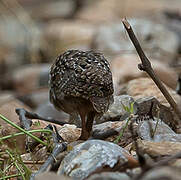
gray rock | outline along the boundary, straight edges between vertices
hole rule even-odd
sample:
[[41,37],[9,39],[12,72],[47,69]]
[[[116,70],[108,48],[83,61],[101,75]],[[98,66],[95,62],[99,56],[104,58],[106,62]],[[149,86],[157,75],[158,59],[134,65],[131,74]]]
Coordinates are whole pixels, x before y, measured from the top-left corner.
[[8,102],[9,101],[10,101],[15,98],[15,96],[13,92],[9,91],[0,91],[0,106]]
[[[148,121],[144,121],[140,123],[138,130],[138,134],[141,139],[149,141],[158,142],[168,141],[175,142],[181,142],[181,134],[177,134],[167,125],[162,121],[158,119],[156,119],[154,121],[150,119],[148,123]],[[155,129],[155,126],[157,126],[154,135],[153,139],[151,136],[151,133],[153,133]],[[157,120],[158,120],[158,124],[157,125]]]
[[53,105],[48,102],[47,102],[43,104],[42,104],[39,106],[38,107],[35,111],[35,112],[43,117],[47,117],[46,118],[50,117],[56,119],[60,119],[61,121],[66,120],[69,118],[69,115],[63,112],[64,111],[59,111],[55,109]]
[[137,99],[136,102],[138,106],[137,109],[137,113],[139,116],[148,114],[150,110],[152,103],[153,103],[152,111],[151,111],[153,116],[159,118],[174,129],[175,127],[174,119],[173,114],[170,108],[166,106],[161,104],[155,97],[151,96],[147,97],[145,97]]
[[108,120],[111,121],[125,120],[128,117],[129,113],[125,110],[124,106],[130,108],[132,103],[134,103],[134,112],[135,114],[137,110],[137,106],[134,100],[131,96],[127,95],[123,95],[119,96],[114,96],[114,103],[110,106],[108,110],[101,118],[96,120],[97,123],[108,121]]
[[168,167],[160,167],[154,168],[147,172],[140,180],[167,180],[165,179],[172,180],[180,180],[181,174],[180,169],[178,169],[174,167],[170,167],[166,166]]
[[104,132],[105,132],[110,129],[113,129],[119,132],[120,132],[121,129],[123,125],[125,125],[126,122],[121,121],[117,121],[113,122],[110,121],[106,122],[94,125],[93,127],[93,131]]
[[[31,16],[32,16],[38,19],[44,19],[52,20],[56,18],[62,18],[71,17],[73,15],[75,7],[75,1],[69,0],[65,0],[67,1],[49,1],[42,3],[37,4],[35,8],[31,11]],[[41,8],[41,12],[40,10]]]
[[49,179],[56,180],[71,180],[71,178],[61,175],[61,176],[54,173],[48,172],[44,172],[46,173],[42,173],[36,176],[35,179],[36,180],[51,180]]
[[181,134],[158,134],[160,135],[155,135],[154,138],[154,142],[161,142],[166,141],[177,142],[181,142]]
[[48,77],[50,66],[49,64],[40,64],[42,65],[34,64],[27,64],[29,65],[25,65],[18,68],[13,71],[12,74],[13,79],[12,79],[15,90],[22,94],[31,93],[31,92],[43,87],[48,87]]
[[[8,13],[3,15],[7,18],[1,18],[0,21],[0,26],[2,27],[0,30],[0,47],[2,46],[7,47],[8,52],[6,57],[8,60],[8,70],[13,70],[20,65],[25,64],[27,64],[27,62],[39,61],[40,59],[39,52],[40,48],[42,51],[45,45],[45,41],[43,39],[42,32],[39,28],[39,27],[32,23],[28,16],[27,16],[23,13],[25,12],[20,10],[22,8],[19,8],[19,11],[16,14],[16,16],[13,16]],[[19,18],[19,17],[23,17],[22,23],[20,23]]]
[[103,172],[105,173],[95,174],[88,178],[88,180],[130,180],[129,176],[124,173],[114,172],[115,173],[111,172]]
[[94,173],[104,171],[104,169],[112,171],[118,167],[119,165],[119,170],[126,164],[128,163],[128,159],[126,158],[125,154],[129,154],[126,150],[115,144],[109,142],[98,140],[89,140],[85,142],[76,146],[63,160],[59,168],[59,170],[58,174],[62,174],[70,176],[74,178],[75,179],[84,179]]

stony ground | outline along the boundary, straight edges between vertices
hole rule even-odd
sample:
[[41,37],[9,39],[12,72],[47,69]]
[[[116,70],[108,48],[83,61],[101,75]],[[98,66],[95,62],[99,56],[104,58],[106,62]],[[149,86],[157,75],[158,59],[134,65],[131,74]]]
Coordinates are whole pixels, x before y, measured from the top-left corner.
[[[24,179],[29,179],[29,172],[25,167],[29,168],[35,175],[38,170],[45,173],[36,175],[35,180],[48,179],[83,179],[96,180],[100,179],[113,180],[122,179],[126,180],[147,179],[180,179],[181,158],[181,125],[180,121],[159,89],[145,72],[139,70],[137,66],[140,60],[122,24],[121,19],[127,17],[144,51],[151,62],[154,70],[180,108],[181,104],[179,81],[181,70],[181,0],[153,0],[149,1],[145,0],[111,0],[83,0],[59,0],[52,1],[44,0],[0,0],[0,110],[0,135],[1,139],[0,154],[0,179],[18,179],[12,175],[20,176]],[[48,82],[50,66],[58,55],[68,49],[93,50],[103,53],[110,64],[113,77],[114,89],[114,102],[107,112],[100,118],[96,119],[93,128],[94,139],[84,141],[77,141],[81,131],[80,122],[76,121],[70,125],[69,115],[61,111],[57,111],[49,101],[48,90]],[[56,142],[55,130],[52,136],[40,133],[33,133],[44,142],[49,143],[48,147],[33,141],[30,137],[25,135],[15,136],[2,140],[2,138],[21,131],[3,120],[2,115],[19,126],[23,127],[22,118],[27,122],[33,119],[26,129],[44,129],[50,123],[30,117],[27,112],[33,112],[47,119],[54,119],[65,123],[65,125],[56,125],[58,132],[64,141]],[[43,169],[42,164],[52,157],[52,150],[57,156],[52,159],[53,165]],[[20,111],[19,116],[15,111],[18,107],[27,111]]]

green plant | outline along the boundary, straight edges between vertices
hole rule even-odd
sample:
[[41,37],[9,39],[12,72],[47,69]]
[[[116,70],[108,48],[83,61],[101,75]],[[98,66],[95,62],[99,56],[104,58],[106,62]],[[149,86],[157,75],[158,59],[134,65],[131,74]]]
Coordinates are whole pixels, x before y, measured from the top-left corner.
[[[17,177],[21,177],[24,180],[29,179],[29,177],[31,173],[30,169],[27,167],[21,158],[21,156],[17,148],[14,150],[13,150],[9,148],[4,151],[0,152],[0,180],[4,180]],[[50,140],[46,142],[43,141],[37,137],[32,134],[32,133],[36,133],[39,132],[49,134],[45,139],[48,139],[52,133],[52,131],[47,129],[43,129],[31,130],[27,131],[23,129],[11,121],[7,119],[7,118],[0,114],[0,119],[4,120],[6,122],[20,131],[20,132],[12,134],[6,136],[0,137],[0,143],[2,146],[4,142],[2,141],[21,135],[25,135],[29,136],[40,143],[44,145],[48,148],[50,148]],[[12,174],[12,168],[14,170],[15,168],[16,172]]]
[[129,116],[126,122],[125,127],[124,125],[120,132],[120,134],[119,134],[114,142],[114,143],[118,144],[123,135],[125,131],[128,126],[129,122],[132,118],[134,114],[134,102],[133,102],[129,105],[131,106],[125,106],[123,103],[122,105],[124,109],[129,115]]
[[7,118],[0,114],[0,118],[12,126],[19,130],[25,134],[29,136],[40,143],[46,146],[48,146],[48,144],[43,141],[30,133],[30,132],[25,130],[11,121],[7,119]]

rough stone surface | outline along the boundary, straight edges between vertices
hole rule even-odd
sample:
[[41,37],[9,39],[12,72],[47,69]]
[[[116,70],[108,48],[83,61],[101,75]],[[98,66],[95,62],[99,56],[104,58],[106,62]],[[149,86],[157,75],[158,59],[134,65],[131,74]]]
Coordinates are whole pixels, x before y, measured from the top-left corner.
[[[146,77],[148,76],[146,72],[142,71],[139,70],[137,66],[141,62],[139,57],[137,56],[139,55],[135,55],[131,54],[133,55],[121,55],[114,58],[111,62],[111,67],[113,75],[113,81],[116,87],[119,88],[119,86],[127,82],[136,78],[142,77]],[[176,88],[177,74],[173,69],[166,64],[157,60],[151,59],[151,63],[153,68],[155,72],[158,76],[165,84],[174,89]],[[131,72],[130,70],[131,68]]]
[[12,101],[10,100],[14,99],[14,93],[10,91],[0,91],[0,106],[6,103],[7,102]]
[[179,0],[174,0],[174,1],[171,6],[170,3],[165,3],[165,1],[159,1],[155,0],[149,1],[145,0],[139,1],[141,0],[135,0],[133,4],[131,0],[127,0],[125,4],[125,0],[111,0],[113,1],[107,0],[98,0],[100,1],[94,0],[90,0],[91,4],[89,3],[85,4],[83,8],[77,13],[76,17],[77,17],[86,21],[93,22],[98,24],[107,22],[108,23],[109,23],[116,20],[120,20],[120,18],[128,17],[143,16],[148,16],[149,18],[156,14],[156,13],[164,11],[166,9],[170,10],[174,10],[174,9],[178,10],[180,4]]
[[[170,127],[160,120],[155,118],[155,121],[150,120],[148,121],[144,121],[139,124],[138,133],[139,137],[144,140],[158,142],[168,141],[177,142],[181,142],[181,134],[176,134]],[[152,134],[155,131],[154,135],[153,139],[151,134],[151,132]],[[156,132],[155,130],[155,126],[156,128]]]
[[106,122],[99,124],[93,126],[93,131],[99,131],[103,132],[109,130],[110,129],[114,129],[119,132],[124,124],[126,122],[122,121],[117,121],[113,122],[109,121],[110,122]]
[[163,142],[154,142],[142,140],[138,140],[138,146],[141,152],[144,152],[142,153],[147,154],[153,158],[159,158],[165,156],[170,156],[174,154],[179,153],[181,150],[181,143],[179,142],[171,142],[167,141]]
[[[36,62],[40,60],[39,53],[39,49],[43,49],[45,41],[43,41],[42,36],[42,32],[39,28],[39,26],[36,26],[30,22],[29,18],[27,16],[25,17],[21,10],[17,12],[19,17],[24,17],[24,20],[23,20],[25,24],[20,23],[18,18],[16,17],[18,16],[13,16],[2,10],[4,15],[7,18],[1,18],[0,21],[0,26],[2,27],[0,30],[0,49],[6,52],[4,58],[8,65],[8,70],[13,70],[20,65],[24,64],[28,62]],[[1,48],[4,47],[5,49]]]
[[43,64],[39,65],[26,65],[23,67],[14,71],[12,76],[13,78],[14,87],[18,93],[22,94],[27,93],[31,93],[32,91],[37,89],[41,87],[47,87],[48,85],[48,77],[49,69],[50,65],[48,64]]
[[[162,106],[163,105],[167,107],[167,108],[160,108],[164,111],[162,112],[161,111],[162,117],[162,118],[165,116],[165,120],[167,118],[164,114],[163,116],[163,113],[168,108],[170,109],[168,109],[171,113],[172,111],[172,115],[168,112],[167,111],[168,118],[169,119],[163,121],[170,125],[171,125],[172,128],[178,132],[180,132],[180,121],[179,121],[177,116],[173,111],[169,104],[161,92],[155,84],[152,79],[148,78],[140,78],[136,79],[129,81],[125,87],[121,89],[120,94],[127,94],[133,97],[136,101],[140,98],[142,98],[152,96],[156,98]],[[177,91],[172,90],[165,85],[165,86],[178,105],[178,107],[181,107],[181,97],[175,92]],[[159,117],[159,109],[158,110],[158,115],[155,116],[158,117]],[[164,110],[162,109],[166,109]]]
[[88,178],[88,180],[130,180],[130,178],[127,174],[123,173],[116,172],[112,173],[114,172],[103,172],[105,173],[95,174],[93,175]]
[[[115,144],[112,143],[99,140],[89,140],[75,147],[63,160],[59,168],[59,173],[57,174],[62,174],[70,176],[74,178],[75,179],[84,179],[92,174],[97,172],[101,172],[106,170],[113,171],[119,167],[119,171],[124,168],[125,164],[127,167],[129,163],[128,156],[131,157],[128,152],[124,149]],[[136,164],[132,163],[133,167]],[[137,162],[136,161],[132,159],[135,162]]]
[[[153,96],[162,104],[168,107],[169,107],[169,105],[167,101],[163,95],[155,84],[152,79],[148,78],[139,78],[129,81],[125,88],[123,89],[124,93],[125,93],[131,96],[136,100],[140,98],[151,96]],[[181,106],[180,107],[181,102],[181,97],[175,92],[177,91],[172,90],[165,85],[165,86],[171,95],[175,100],[178,104],[180,108]]]
[[[27,106],[23,104],[23,103],[18,100],[14,98],[10,98],[10,99],[0,105],[0,113],[7,118],[15,123],[19,123],[19,118],[15,111],[16,108],[23,108],[29,111],[31,111],[31,109]],[[5,121],[1,120],[0,123],[1,126],[5,126],[8,124]]]
[[84,7],[81,11],[77,13],[76,17],[77,17],[86,21],[93,22],[99,24],[101,22],[109,22],[115,19],[116,18],[117,20],[117,14],[114,12],[118,9],[117,8],[118,3],[120,6],[120,1],[116,0],[112,0],[111,2],[108,0],[103,0],[97,1],[93,0],[91,5],[87,6]]
[[108,110],[101,118],[96,121],[98,123],[108,121],[108,120],[111,121],[125,120],[128,116],[128,112],[124,109],[124,106],[130,108],[132,103],[134,103],[134,107],[135,112],[133,113],[135,113],[137,109],[137,105],[134,102],[134,100],[131,96],[127,95],[122,95],[118,96],[114,96],[114,101],[112,105],[111,104]]
[[[3,116],[11,121],[16,124],[20,126],[20,123],[18,115],[15,113],[15,109],[18,108],[23,108],[27,110],[27,111],[31,111],[31,109],[27,106],[23,104],[23,103],[16,99],[13,98],[8,101],[7,101],[1,105],[0,106],[0,114],[4,115]],[[26,136],[24,135],[20,135],[22,136],[17,136],[3,141],[8,147],[13,149],[17,149],[21,152],[24,152],[25,150],[25,142]],[[4,136],[11,135],[14,133],[16,133],[20,131],[18,130],[10,125],[11,124],[6,123],[4,120],[0,119],[0,127],[1,125],[0,132],[0,136]],[[45,123],[42,121],[40,121],[40,126],[37,126],[36,124],[37,120],[34,120],[31,128],[34,129],[38,129],[46,127],[46,123]],[[38,135],[39,137],[39,134]]]
[[140,180],[167,180],[165,179],[172,180],[180,180],[181,174],[180,169],[178,169],[173,167],[165,166],[167,167],[163,167],[155,168],[147,172]]
[[[111,130],[115,132],[115,135],[108,135],[110,136],[106,137],[102,139],[106,139],[108,141],[113,142],[121,131],[123,127],[127,126],[126,125],[127,119],[123,121],[119,121],[111,122],[112,121],[102,123],[100,124],[93,125],[93,135],[91,136],[96,137],[97,137],[97,133],[98,135],[102,134],[106,134],[106,133],[111,131]],[[60,135],[62,136],[65,141],[70,143],[75,141],[79,138],[81,129],[76,127],[75,125],[66,124],[66,125],[58,127]],[[132,135],[130,132],[129,128],[126,128],[124,133],[118,144],[122,147],[124,147],[128,145],[128,144],[132,142]],[[137,124],[135,123],[133,125],[135,133],[137,130]],[[96,133],[96,136],[95,135]]]
[[[65,0],[67,1],[52,1],[41,3],[37,3],[36,7],[33,8],[31,12],[31,17],[41,20],[52,20],[58,18],[63,18],[70,17],[72,14],[74,10],[74,5],[75,7],[74,1],[70,0]],[[41,8],[41,12],[40,10]]]
[[48,95],[48,88],[43,88],[36,90],[29,94],[25,94],[24,96],[21,96],[21,100],[32,108],[34,109],[41,105],[41,104],[45,105],[45,103],[49,100]]
[[[39,162],[46,161],[49,155],[49,154],[46,147],[45,146],[41,148],[39,147],[34,149],[34,151],[30,153],[26,153],[21,155],[22,162],[23,161],[34,161]],[[26,164],[27,168],[31,169],[32,173],[34,171],[38,171],[42,165],[42,163],[32,163],[34,164],[28,163],[30,164]]]
[[50,172],[47,172],[40,174],[35,177],[35,180],[51,180],[49,179],[54,180],[71,180],[72,178],[66,176],[60,175],[55,174],[55,173]]
[[76,127],[75,125],[73,125],[67,124],[59,128],[59,133],[61,136],[65,141],[71,143],[69,142],[73,142],[75,141],[80,137],[81,129]]
[[38,106],[35,110],[36,113],[43,117],[49,118],[48,117],[55,119],[60,119],[61,121],[65,121],[64,120],[68,122],[69,116],[68,114],[63,112],[64,111],[59,111],[55,109],[53,105],[49,102],[45,102],[45,103]]
[[152,111],[151,112],[153,116],[159,118],[168,125],[175,130],[176,130],[177,125],[175,121],[174,122],[174,117],[172,112],[170,108],[161,104],[155,97],[151,96],[149,97],[144,97],[136,100],[137,108],[137,113],[135,113],[139,116],[143,116],[149,114],[151,107],[152,109]]
[[68,49],[76,49],[89,50],[91,46],[93,36],[95,31],[95,27],[93,25],[77,20],[78,21],[72,20],[74,21],[63,21],[59,22],[54,21],[49,23],[45,29],[44,35],[46,40],[52,45],[52,50],[51,48],[52,54],[57,54],[64,51]]

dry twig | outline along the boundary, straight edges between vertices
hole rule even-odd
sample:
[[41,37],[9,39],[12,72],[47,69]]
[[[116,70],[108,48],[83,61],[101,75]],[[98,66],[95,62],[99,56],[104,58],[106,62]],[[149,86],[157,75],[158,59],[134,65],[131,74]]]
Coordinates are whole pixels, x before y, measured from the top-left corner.
[[180,120],[181,120],[181,112],[176,103],[160,80],[156,75],[152,67],[150,62],[143,51],[133,31],[131,26],[127,20],[125,19],[123,19],[122,22],[132,42],[133,43],[140,58],[142,63],[140,64],[138,64],[138,68],[143,71],[145,71],[151,78],[155,83],[162,93],[173,109],[175,113],[176,113]]

